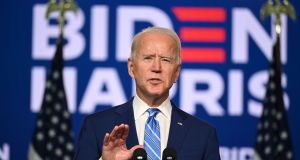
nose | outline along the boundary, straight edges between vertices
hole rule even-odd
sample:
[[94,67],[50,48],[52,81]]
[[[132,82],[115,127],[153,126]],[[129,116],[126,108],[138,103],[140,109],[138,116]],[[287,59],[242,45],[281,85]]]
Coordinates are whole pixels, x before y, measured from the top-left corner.
[[161,72],[161,63],[160,58],[156,57],[154,61],[153,62],[152,67],[152,71],[155,72]]

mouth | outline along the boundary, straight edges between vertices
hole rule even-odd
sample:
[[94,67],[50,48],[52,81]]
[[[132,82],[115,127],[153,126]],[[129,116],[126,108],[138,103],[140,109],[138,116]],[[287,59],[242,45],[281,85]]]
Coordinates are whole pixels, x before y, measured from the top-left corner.
[[152,84],[156,85],[157,84],[161,83],[163,81],[161,79],[157,78],[150,78],[148,81]]

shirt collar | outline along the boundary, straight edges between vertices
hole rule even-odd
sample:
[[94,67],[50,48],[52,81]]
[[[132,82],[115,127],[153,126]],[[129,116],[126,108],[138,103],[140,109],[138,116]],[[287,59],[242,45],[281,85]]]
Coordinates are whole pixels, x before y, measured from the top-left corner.
[[[135,120],[142,116],[142,115],[146,113],[147,109],[151,108],[140,98],[136,95],[135,94],[133,101],[133,111],[134,109]],[[158,108],[162,114],[163,115],[169,120],[171,119],[171,115],[172,107],[169,97],[162,103],[162,104],[158,106]]]

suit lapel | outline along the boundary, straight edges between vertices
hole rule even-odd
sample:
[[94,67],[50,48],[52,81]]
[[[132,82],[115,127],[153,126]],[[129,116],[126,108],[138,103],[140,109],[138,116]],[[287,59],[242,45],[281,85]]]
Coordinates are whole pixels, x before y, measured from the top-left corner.
[[[188,129],[188,124],[185,124],[186,117],[180,109],[178,109],[172,102],[172,111],[170,128],[168,142],[167,146],[176,149],[177,152],[179,152],[183,143],[186,133]],[[134,118],[133,108],[132,103],[133,97],[132,99],[118,108],[117,108],[116,112],[120,115],[120,120],[119,118],[115,125],[119,125],[122,123],[128,124],[129,126],[129,133],[126,144],[127,144],[128,149],[129,149],[134,146],[139,144],[136,129]]]
[[135,125],[133,109],[132,103],[133,97],[131,100],[124,104],[115,111],[120,115],[120,119],[118,120],[117,125],[120,125],[122,123],[128,124],[129,126],[129,134],[126,142],[128,149],[129,149],[134,146],[139,144],[138,141],[136,130],[136,126]]
[[184,123],[187,117],[186,117],[181,110],[179,110],[176,106],[172,104],[173,108],[172,109],[171,121],[169,135],[168,141],[168,145],[166,146],[174,148],[177,152],[177,154],[180,150],[182,145],[185,138],[186,133],[188,129],[188,125]]

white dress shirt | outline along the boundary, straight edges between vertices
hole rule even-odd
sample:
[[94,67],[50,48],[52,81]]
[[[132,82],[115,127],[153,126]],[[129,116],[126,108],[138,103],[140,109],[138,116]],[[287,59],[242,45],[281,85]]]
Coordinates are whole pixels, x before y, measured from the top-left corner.
[[[157,114],[155,119],[159,121],[161,141],[161,156],[163,151],[167,146],[169,132],[171,119],[172,106],[169,98],[167,98],[162,104],[157,107],[160,111]],[[138,139],[140,145],[143,145],[144,141],[144,135],[145,125],[148,118],[149,114],[147,111],[150,107],[142,100],[136,95],[133,100],[133,106],[134,116],[136,128]]]
[[[157,107],[160,111],[156,116],[156,120],[160,121],[159,122],[161,139],[161,156],[162,158],[162,153],[163,151],[167,146],[169,132],[171,119],[172,106],[169,98],[167,98],[161,105]],[[150,108],[147,104],[136,95],[133,100],[133,106],[134,116],[136,128],[137,135],[138,137],[139,145],[143,145],[144,141],[144,135],[145,125],[149,115],[147,111],[148,108]],[[102,156],[98,159],[102,160]]]

